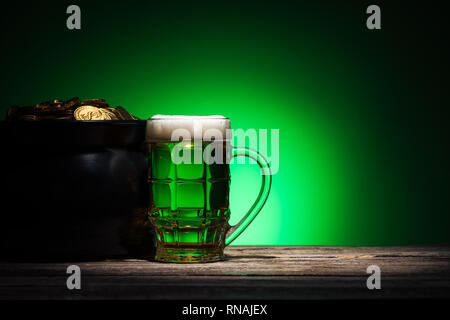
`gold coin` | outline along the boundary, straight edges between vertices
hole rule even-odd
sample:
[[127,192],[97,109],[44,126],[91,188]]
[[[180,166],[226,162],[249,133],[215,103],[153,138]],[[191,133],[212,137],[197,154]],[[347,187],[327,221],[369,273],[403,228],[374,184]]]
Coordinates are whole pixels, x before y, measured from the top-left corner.
[[112,120],[111,116],[103,110],[103,109],[92,106],[88,106],[84,105],[86,106],[81,106],[77,108],[74,112],[74,116],[76,120]]
[[117,116],[114,112],[113,109],[110,108],[101,109],[104,111],[104,112],[110,116],[111,120],[119,120]]

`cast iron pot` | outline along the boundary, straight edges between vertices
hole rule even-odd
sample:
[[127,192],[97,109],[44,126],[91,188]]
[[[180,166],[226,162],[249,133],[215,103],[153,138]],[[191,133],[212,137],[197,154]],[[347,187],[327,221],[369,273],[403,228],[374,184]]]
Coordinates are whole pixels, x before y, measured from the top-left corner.
[[147,217],[148,194],[147,179],[147,165],[144,149],[145,121],[47,121],[32,122],[0,122],[0,135],[2,150],[0,159],[1,181],[0,259],[67,260],[85,259],[89,260],[124,257],[150,257],[154,249],[152,232]]

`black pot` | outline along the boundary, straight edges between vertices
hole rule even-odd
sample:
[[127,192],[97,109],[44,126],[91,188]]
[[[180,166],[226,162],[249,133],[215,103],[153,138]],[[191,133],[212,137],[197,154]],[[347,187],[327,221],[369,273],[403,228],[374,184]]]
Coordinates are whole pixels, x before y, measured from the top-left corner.
[[0,138],[3,151],[0,161],[1,175],[1,186],[0,259],[67,260],[151,256],[154,248],[152,231],[147,218],[148,193],[147,178],[147,164],[144,150],[145,130],[146,121],[54,121],[24,122],[0,122]]

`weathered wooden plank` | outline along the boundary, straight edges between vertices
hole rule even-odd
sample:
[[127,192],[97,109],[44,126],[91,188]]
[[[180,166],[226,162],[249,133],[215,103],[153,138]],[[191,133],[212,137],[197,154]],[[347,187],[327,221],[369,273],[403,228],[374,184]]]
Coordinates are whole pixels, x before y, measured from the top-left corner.
[[[80,298],[99,299],[103,298],[166,299],[260,299],[357,298],[412,298],[449,297],[450,291],[450,248],[445,246],[434,247],[232,247],[226,249],[227,261],[203,264],[170,264],[131,259],[89,262],[55,263],[16,263],[6,262],[0,263],[0,298],[5,299],[67,299]],[[70,291],[66,289],[66,267],[71,264],[78,264],[82,271],[82,291]],[[382,273],[382,288],[381,293],[366,289],[366,267],[373,264],[380,266]]]
[[409,298],[439,298],[448,297],[449,281],[431,280],[421,280],[413,283],[407,279],[383,279],[381,291],[368,290],[365,286],[366,277],[330,278],[307,277],[300,279],[256,279],[240,278],[226,279],[159,279],[154,279],[125,277],[101,278],[83,280],[82,290],[69,291],[65,287],[65,278],[58,279],[57,283],[37,282],[32,285],[10,286],[5,297],[3,290],[0,296],[3,299],[33,299],[37,298],[66,299],[78,298],[101,299],[121,298],[126,299],[268,299],[352,298]]
[[376,264],[383,268],[384,274],[422,273],[438,274],[447,272],[450,265],[450,250],[436,250],[432,248],[416,249],[411,251],[396,252],[396,248],[344,248],[338,253],[330,254],[328,249],[318,248],[322,252],[303,254],[306,250],[295,248],[277,248],[273,249],[247,248],[233,248],[227,249],[228,256],[227,261],[203,264],[171,264],[152,262],[141,260],[118,260],[91,262],[52,263],[0,263],[0,275],[18,275],[24,273],[28,275],[56,275],[65,270],[68,265],[77,264],[82,268],[85,274],[106,275],[146,275],[150,274],[159,276],[180,274],[187,275],[216,275],[220,274],[231,275],[308,275],[353,275],[358,272],[365,272],[366,267],[371,264]]

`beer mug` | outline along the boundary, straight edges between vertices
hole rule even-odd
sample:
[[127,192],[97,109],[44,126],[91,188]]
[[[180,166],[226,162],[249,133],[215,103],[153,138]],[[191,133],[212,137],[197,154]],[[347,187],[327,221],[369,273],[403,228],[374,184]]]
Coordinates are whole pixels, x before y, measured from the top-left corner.
[[[230,119],[220,116],[195,117],[191,116],[153,116],[147,123],[147,142],[149,146],[149,173],[150,195],[149,218],[154,228],[156,237],[156,261],[171,262],[208,262],[222,260],[224,256],[224,248],[240,235],[259,213],[266,201],[271,187],[271,177],[270,166],[263,156],[247,147],[230,147]],[[240,156],[253,158],[261,168],[262,182],[259,194],[251,208],[236,225],[230,226],[228,222],[230,218],[229,199],[230,177],[229,163],[231,158]]]

